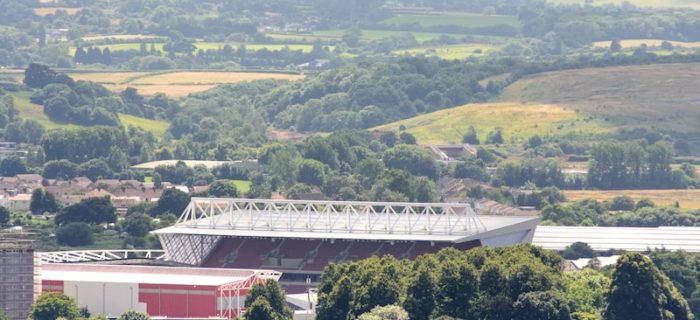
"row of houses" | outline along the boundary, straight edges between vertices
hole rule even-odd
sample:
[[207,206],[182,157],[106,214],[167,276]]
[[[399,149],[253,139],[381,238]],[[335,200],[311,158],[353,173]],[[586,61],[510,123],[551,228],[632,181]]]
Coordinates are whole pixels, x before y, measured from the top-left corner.
[[159,189],[153,183],[130,180],[104,179],[93,181],[86,177],[77,177],[69,180],[47,179],[37,174],[20,174],[13,177],[0,177],[0,187],[2,191],[0,198],[0,205],[4,206],[13,211],[28,211],[31,199],[31,193],[38,188],[42,188],[54,195],[56,199],[65,205],[70,205],[76,203],[85,198],[109,196],[118,211],[125,212],[130,206],[145,202],[153,202],[158,200],[165,189],[170,188],[176,188],[184,192],[197,191],[201,190],[191,190],[186,186],[174,185],[165,181]]

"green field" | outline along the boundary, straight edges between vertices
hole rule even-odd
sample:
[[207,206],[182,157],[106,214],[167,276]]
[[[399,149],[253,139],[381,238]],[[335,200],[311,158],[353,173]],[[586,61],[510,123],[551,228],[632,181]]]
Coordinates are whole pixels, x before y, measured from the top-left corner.
[[244,180],[231,180],[236,187],[239,193],[246,193],[250,190],[251,182],[252,181]]
[[492,52],[499,50],[500,46],[485,44],[463,44],[461,45],[449,45],[437,47],[428,47],[399,50],[395,50],[393,54],[402,55],[415,55],[436,56],[443,59],[464,59],[470,57],[479,57],[484,56]]
[[581,69],[551,72],[534,75],[515,82],[505,89],[499,100],[505,102],[556,104],[571,107],[590,117],[611,127],[641,127],[649,129],[670,130],[678,132],[697,132],[700,125],[700,113],[697,102],[700,98],[700,63],[686,63],[684,64],[663,64]]
[[[456,38],[462,37],[465,35],[457,34],[434,33],[428,32],[410,32],[400,31],[378,30],[362,30],[361,31],[361,40],[366,41],[375,41],[395,36],[399,36],[407,34],[412,34],[419,43],[427,41],[440,39],[440,37],[445,36]],[[316,31],[310,35],[319,36],[330,38],[340,39],[347,30],[337,29],[327,30]]]
[[573,134],[582,135],[588,135],[592,132],[602,132],[606,130],[595,122],[583,120],[575,110],[556,105],[542,104],[493,103],[483,103],[479,104],[470,104],[462,106],[438,111],[399,121],[370,129],[372,131],[398,131],[401,125],[405,126],[407,131],[415,136],[419,143],[460,143],[469,126],[474,126],[481,140],[485,140],[487,134],[496,128],[501,126],[506,141],[522,141],[534,135],[548,135],[557,136]]
[[29,99],[31,92],[12,92],[8,93],[14,98],[15,107],[18,109],[20,118],[26,120],[34,120],[43,125],[46,129],[65,128],[78,128],[79,126],[71,124],[64,124],[55,122],[49,119],[43,112],[43,107],[32,103]]
[[[604,5],[611,4],[620,5],[626,2],[639,7],[655,7],[659,8],[663,7],[680,8],[687,8],[700,9],[700,2],[693,0],[597,0],[593,1],[593,5]],[[576,4],[583,5],[585,4],[585,0],[548,0],[548,2],[556,4]]]
[[[235,49],[241,46],[245,46],[246,49],[253,52],[265,49],[272,51],[280,51],[286,49],[293,51],[301,50],[301,51],[306,53],[311,52],[313,48],[313,44],[287,44],[283,43],[265,44],[247,44],[233,43],[211,42],[196,42],[194,45],[196,49],[194,50],[214,50],[222,48],[227,44],[231,45]],[[101,45],[95,46],[103,50],[108,47],[111,52],[134,50],[140,50],[141,44],[142,43],[135,42],[131,43],[121,43]],[[163,43],[153,43],[155,44],[146,43],[146,50],[150,50],[152,45],[158,52],[163,52]],[[69,55],[74,55],[76,48],[71,46],[69,49]],[[325,46],[330,50],[334,50],[334,46]]]
[[158,120],[149,119],[121,113],[118,114],[120,121],[124,127],[132,126],[137,127],[150,132],[159,137],[162,137],[166,132],[169,126],[169,123],[164,121]]
[[[48,130],[58,128],[70,129],[79,128],[80,126],[72,124],[59,123],[50,119],[43,112],[43,106],[32,103],[29,99],[31,92],[11,92],[10,94],[14,99],[15,107],[18,109],[20,118],[26,120],[34,120],[40,123]],[[126,114],[118,113],[119,119],[124,127],[132,126],[139,127],[154,134],[159,137],[165,134],[169,125],[167,122],[142,118]]]
[[414,14],[410,15],[404,14],[399,14],[381,22],[386,25],[397,25],[418,24],[424,27],[445,26],[452,25],[469,28],[489,27],[499,25],[507,25],[520,28],[521,24],[516,16],[494,15],[472,14],[430,14],[422,15]]

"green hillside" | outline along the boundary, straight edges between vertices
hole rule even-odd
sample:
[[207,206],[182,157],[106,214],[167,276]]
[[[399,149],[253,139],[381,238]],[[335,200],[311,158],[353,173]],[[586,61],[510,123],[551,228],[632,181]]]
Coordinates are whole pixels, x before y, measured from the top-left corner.
[[[20,118],[27,120],[34,120],[42,124],[46,129],[65,128],[71,129],[79,127],[78,125],[55,122],[47,117],[43,112],[43,107],[33,103],[29,100],[31,93],[26,91],[21,92],[13,92],[9,93],[14,99],[14,103],[19,112]],[[131,125],[151,132],[159,137],[165,134],[168,128],[169,124],[164,121],[148,119],[126,114],[119,113],[118,115],[121,123],[125,128]]]
[[475,128],[480,138],[484,140],[488,133],[499,127],[503,129],[504,138],[508,141],[518,141],[526,139],[533,135],[559,135],[570,134],[585,135],[602,132],[606,130],[593,121],[588,121],[580,116],[575,110],[556,105],[542,104],[491,103],[471,104],[430,113],[373,128],[372,131],[398,131],[401,125],[405,126],[407,131],[415,136],[419,143],[461,143],[462,137],[470,125]]

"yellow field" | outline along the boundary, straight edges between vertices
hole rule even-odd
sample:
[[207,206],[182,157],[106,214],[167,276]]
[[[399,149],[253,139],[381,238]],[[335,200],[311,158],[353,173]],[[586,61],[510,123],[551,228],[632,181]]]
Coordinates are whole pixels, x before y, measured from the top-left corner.
[[55,14],[57,11],[61,10],[66,12],[70,15],[76,14],[78,12],[83,8],[77,8],[55,7],[48,7],[46,8],[34,8],[34,14],[38,16],[46,16],[50,14]]
[[142,85],[124,84],[118,85],[104,85],[110,90],[116,92],[120,92],[129,87],[135,88],[140,95],[148,96],[152,96],[158,93],[163,93],[172,98],[180,98],[185,97],[191,93],[196,93],[208,90],[218,85],[219,84],[191,85],[171,85],[167,84],[159,85],[150,85],[146,84]]
[[526,139],[534,135],[552,135],[575,134],[587,135],[591,132],[599,133],[606,130],[594,122],[586,122],[580,119],[575,110],[556,105],[548,104],[487,103],[470,104],[459,107],[442,110],[422,115],[412,118],[376,127],[370,130],[387,131],[398,131],[400,126],[405,125],[407,131],[415,136],[419,143],[461,143],[462,136],[466,133],[469,126],[473,126],[476,130],[480,139],[484,141],[488,133],[497,127],[501,127],[506,141],[514,140],[519,141]]
[[190,71],[143,72],[121,71],[114,72],[78,72],[69,74],[73,79],[91,81],[103,84],[107,88],[115,92],[119,92],[129,87],[136,88],[141,95],[150,96],[160,92],[175,98],[184,97],[191,93],[202,92],[210,89],[220,84],[269,79],[296,80],[302,79],[304,75],[279,73],[249,72]]
[[138,78],[130,83],[137,85],[147,84],[152,85],[167,85],[190,84],[213,84],[230,83],[268,79],[297,80],[302,79],[303,76],[295,74],[269,73],[251,72],[172,72]]
[[132,72],[128,71],[124,72],[120,72],[106,72],[72,73],[68,73],[69,76],[75,80],[82,80],[95,82],[103,84],[118,84],[127,82],[130,78],[139,77],[147,74],[147,72]]
[[[639,47],[643,44],[650,46],[660,47],[664,40],[658,39],[630,39],[628,40],[620,40],[620,44],[622,48],[634,48]],[[700,42],[690,42],[668,41],[675,47],[692,48],[696,48],[700,47]],[[594,47],[602,48],[606,48],[610,47],[611,41],[598,41],[593,43]]]
[[700,189],[678,189],[668,190],[656,189],[654,190],[599,190],[569,191],[563,191],[568,201],[579,201],[585,199],[595,199],[599,201],[610,200],[618,196],[628,196],[632,198],[636,201],[642,198],[648,198],[658,205],[674,205],[677,200],[681,208],[690,209],[700,209]]

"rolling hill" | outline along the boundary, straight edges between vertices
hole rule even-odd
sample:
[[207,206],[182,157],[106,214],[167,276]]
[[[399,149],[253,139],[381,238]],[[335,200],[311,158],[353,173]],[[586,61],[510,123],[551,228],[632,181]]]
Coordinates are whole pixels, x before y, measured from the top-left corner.
[[415,136],[419,143],[461,143],[462,137],[472,125],[476,130],[480,139],[484,140],[488,133],[498,127],[502,128],[505,141],[518,141],[526,139],[533,135],[563,135],[567,134],[588,135],[593,132],[601,132],[605,130],[595,122],[581,117],[575,110],[557,105],[547,104],[524,104],[503,102],[505,103],[492,103],[470,104],[454,108],[446,109],[376,127],[369,130],[378,131],[398,131],[401,125],[405,126],[407,131]]
[[459,143],[468,126],[474,126],[482,140],[488,132],[497,127],[502,127],[507,141],[525,140],[532,135],[572,135],[587,136],[611,132],[621,127],[632,128],[638,127],[682,134],[700,131],[700,63],[682,64],[661,64],[568,70],[536,74],[517,81],[506,88],[493,103],[472,104],[438,111],[376,127],[370,130],[398,130],[401,125],[405,125],[407,131],[415,135],[419,143]]

